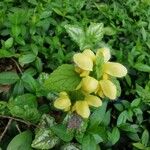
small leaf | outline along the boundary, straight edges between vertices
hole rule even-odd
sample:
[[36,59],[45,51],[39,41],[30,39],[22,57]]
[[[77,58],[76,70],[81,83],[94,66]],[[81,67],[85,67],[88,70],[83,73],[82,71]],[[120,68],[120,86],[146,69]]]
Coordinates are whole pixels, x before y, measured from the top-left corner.
[[140,97],[139,99],[138,97],[137,99],[133,100],[131,104],[131,107],[138,107],[141,101]]
[[56,69],[53,73],[51,73],[48,79],[46,79],[44,84],[45,88],[49,90],[53,90],[58,92],[65,91],[74,91],[79,84],[81,80],[81,79],[78,74],[74,71],[74,66],[72,65],[65,64],[63,65],[62,65]]
[[16,72],[1,72],[0,75],[0,84],[5,85],[9,84],[13,84],[19,80],[19,77]]
[[61,125],[56,125],[51,127],[51,130],[60,138],[64,141],[67,142],[71,141],[73,138],[73,132],[71,130],[67,130],[67,127],[65,125],[59,124]]
[[4,44],[5,44],[5,48],[8,49],[12,47],[13,43],[13,38],[11,36],[10,38],[6,40]]
[[65,28],[68,33],[73,40],[73,41],[77,43],[81,50],[82,49],[83,49],[85,42],[85,35],[84,31],[81,27],[73,25],[66,25]]
[[90,127],[99,125],[102,121],[104,118],[106,111],[107,106],[107,102],[105,102],[107,101],[103,102],[102,106],[101,106],[94,111],[90,117],[90,123],[89,121],[90,124],[89,125]]
[[32,150],[31,146],[32,138],[32,133],[29,131],[25,131],[21,133],[14,137],[10,143],[9,144],[7,148],[7,150],[21,150],[19,149],[24,150]]
[[96,146],[97,146],[96,142],[93,136],[91,135],[85,135],[82,142],[82,150],[96,150]]
[[133,143],[133,146],[141,150],[145,150],[145,146],[143,144],[139,143]]
[[139,71],[143,72],[147,72],[150,73],[150,66],[147,65],[142,63],[136,63],[134,66],[134,68],[138,70]]
[[0,49],[0,58],[9,58],[15,56],[13,57],[17,57],[17,53],[16,55],[14,52],[2,49]]
[[96,42],[101,40],[103,36],[103,23],[91,23],[91,24],[88,28],[86,32],[86,34],[87,38],[92,39],[92,42],[94,39],[94,43],[96,43]]
[[109,133],[109,137],[108,135],[110,142],[111,140],[112,145],[116,144],[116,143],[120,138],[120,133],[118,128],[116,127],[114,127],[112,133]]
[[127,117],[127,111],[123,111],[123,113],[122,111],[118,117],[117,122],[117,126],[121,125],[122,124],[126,123]]
[[142,139],[142,144],[145,146],[147,146],[149,141],[149,134],[148,130],[145,129],[142,135],[141,141]]
[[19,64],[20,62],[21,66],[25,66],[23,65],[28,64],[34,61],[36,57],[36,55],[35,54],[29,53],[30,54],[26,54],[19,57]]

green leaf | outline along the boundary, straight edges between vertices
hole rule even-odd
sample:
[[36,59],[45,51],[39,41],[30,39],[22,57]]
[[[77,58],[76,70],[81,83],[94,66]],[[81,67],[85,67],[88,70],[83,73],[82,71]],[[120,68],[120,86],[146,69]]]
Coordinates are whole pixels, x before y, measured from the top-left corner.
[[136,63],[134,66],[134,68],[138,70],[143,72],[147,72],[150,73],[150,66],[147,65],[142,63]]
[[51,73],[48,79],[46,79],[44,84],[45,88],[49,90],[53,90],[58,92],[65,91],[74,91],[79,84],[81,80],[81,79],[78,74],[74,71],[74,66],[72,65],[65,64],[63,65],[62,65],[56,69],[53,73]]
[[82,142],[82,150],[96,150],[96,146],[97,146],[96,142],[93,136],[91,135],[85,135]]
[[145,146],[143,144],[139,143],[133,143],[133,146],[141,150],[145,150]]
[[0,49],[0,58],[9,58],[15,56],[13,57],[17,57],[17,53],[16,55],[14,52],[2,49]]
[[107,106],[107,102],[105,100],[102,105],[102,106],[99,107],[94,111],[90,117],[89,127],[96,126],[100,124],[104,118],[105,116]]
[[103,23],[91,23],[86,32],[86,34],[87,38],[92,39],[92,42],[94,39],[94,43],[98,42],[102,39],[103,35]]
[[112,133],[108,132],[108,137],[109,141],[113,144],[112,145],[116,144],[116,143],[120,138],[120,133],[118,128],[116,127],[114,127]]
[[68,142],[72,140],[74,135],[73,136],[73,132],[70,130],[68,130],[66,126],[61,124],[60,125],[56,125],[51,127],[51,130],[61,139],[66,142]]
[[9,144],[7,148],[7,150],[32,150],[31,146],[32,138],[32,133],[29,131],[25,131],[21,133],[14,137],[10,143]]
[[8,49],[12,47],[13,43],[13,38],[11,36],[10,38],[6,40],[4,44],[6,49]]
[[0,84],[5,85],[9,84],[13,84],[19,80],[19,77],[16,72],[1,72],[0,75]]
[[12,28],[12,33],[14,37],[18,37],[18,36],[21,32],[21,28],[17,25],[13,25]]
[[39,119],[40,118],[40,114],[37,109],[37,104],[36,97],[34,95],[30,94],[23,94],[25,95],[18,96],[15,98],[11,98],[8,103],[8,107],[10,111],[10,113],[14,116],[22,118],[26,120],[31,121],[36,123]]
[[73,41],[77,43],[81,50],[82,49],[83,49],[85,42],[85,35],[84,31],[81,27],[73,25],[65,25],[65,28],[69,35],[73,40]]
[[36,92],[36,89],[38,89],[38,83],[37,82],[30,74],[24,73],[22,77],[21,78],[23,82],[24,87],[29,91],[32,92]]
[[13,94],[14,96],[23,94],[24,92],[24,88],[22,80],[18,80],[14,87],[13,92]]
[[142,135],[141,141],[142,139],[142,144],[145,146],[147,146],[149,141],[149,133],[147,129],[145,129]]
[[131,107],[138,107],[141,101],[140,97],[139,99],[138,97],[137,99],[133,100],[131,104]]
[[126,110],[122,112],[121,112],[119,116],[118,117],[117,122],[117,126],[121,125],[122,124],[126,123],[127,117],[127,111]]
[[43,115],[41,118],[39,125],[38,123],[38,128],[36,129],[35,138],[32,143],[32,147],[36,149],[50,149],[54,147],[55,145],[59,143],[60,139],[51,131],[50,127],[54,125],[55,123],[55,122],[54,118],[49,115]]
[[28,64],[34,61],[36,57],[36,55],[31,53],[27,54],[26,54],[19,57],[19,62],[21,66],[25,66],[23,65]]

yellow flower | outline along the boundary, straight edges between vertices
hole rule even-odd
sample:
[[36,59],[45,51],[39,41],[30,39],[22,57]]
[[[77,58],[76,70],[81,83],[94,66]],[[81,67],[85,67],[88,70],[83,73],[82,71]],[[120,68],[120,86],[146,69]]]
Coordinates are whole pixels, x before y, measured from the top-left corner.
[[122,64],[113,62],[106,62],[104,65],[104,73],[108,74],[115,77],[121,77],[126,76],[127,72],[127,70]]
[[101,94],[103,93],[105,96],[113,100],[116,99],[117,95],[117,89],[114,83],[113,83],[109,80],[100,80],[99,82],[102,93]]
[[68,111],[70,109],[71,103],[71,102],[67,93],[65,92],[60,92],[59,96],[54,102],[54,107],[56,107],[58,109],[65,110],[63,111]]
[[76,66],[75,71],[79,73],[80,73],[81,78],[82,77],[85,76],[89,74],[89,72],[93,70],[93,64],[95,60],[95,54],[89,49],[84,50],[82,53],[78,53],[73,56],[73,61],[75,62]]
[[96,56],[101,56],[102,54],[104,58],[103,73],[102,77],[103,79],[99,81],[99,84],[100,86],[97,92],[97,94],[101,97],[105,96],[104,95],[109,98],[113,100],[114,99],[116,99],[117,95],[117,88],[114,83],[109,80],[111,78],[108,76],[121,77],[122,77],[126,75],[127,74],[127,70],[122,64],[113,62],[109,62],[110,57],[111,59],[110,50],[107,48],[102,48],[98,50]]
[[81,88],[84,92],[91,93],[96,92],[98,88],[98,83],[99,85],[98,81],[94,78],[89,76],[85,76],[87,77],[84,77],[78,87],[78,89]]
[[90,110],[89,106],[91,106],[98,107],[102,105],[102,103],[101,99],[96,96],[92,95],[87,95],[89,96],[86,96],[84,100],[82,100],[76,101],[76,102],[73,107],[72,110],[78,112],[76,113],[84,118],[88,118],[90,115]]
[[98,50],[96,56],[99,56],[100,52],[102,55],[103,53],[104,61],[103,73],[106,74],[116,77],[122,77],[126,75],[127,74],[127,70],[122,64],[113,62],[108,62],[111,57],[110,50],[107,48],[102,48]]

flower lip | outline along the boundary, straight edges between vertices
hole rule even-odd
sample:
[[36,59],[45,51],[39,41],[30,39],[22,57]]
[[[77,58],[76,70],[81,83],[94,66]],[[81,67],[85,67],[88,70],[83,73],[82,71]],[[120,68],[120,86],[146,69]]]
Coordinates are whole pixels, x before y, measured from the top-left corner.
[[84,70],[92,71],[93,69],[93,62],[91,58],[81,53],[78,53],[74,55],[73,58],[74,61],[76,65],[80,68]]
[[113,83],[109,80],[100,80],[99,83],[103,93],[104,93],[105,96],[113,100],[116,99],[117,95],[117,89],[114,83]]
[[91,93],[96,91],[98,87],[98,82],[95,78],[88,76],[86,76],[86,77],[82,79],[81,84],[81,86],[83,90],[84,91],[88,93]]
[[106,73],[112,76],[117,77],[121,77],[126,76],[127,72],[126,66],[125,68],[122,64],[113,62],[108,62],[104,64],[104,73]]

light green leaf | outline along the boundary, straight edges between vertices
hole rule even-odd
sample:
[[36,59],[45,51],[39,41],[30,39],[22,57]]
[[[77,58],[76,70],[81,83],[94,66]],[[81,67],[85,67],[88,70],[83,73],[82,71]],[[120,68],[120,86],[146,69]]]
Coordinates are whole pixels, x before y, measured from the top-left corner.
[[27,54],[26,54],[19,57],[19,62],[21,66],[25,66],[23,65],[28,64],[34,61],[36,57],[36,55],[31,53]]
[[4,44],[6,49],[8,49],[12,47],[13,43],[13,38],[11,36],[10,38],[6,40]]
[[25,95],[18,96],[15,98],[11,98],[8,103],[8,107],[10,111],[10,113],[14,116],[22,118],[26,120],[31,121],[36,123],[39,119],[40,118],[40,114],[38,110],[37,109],[37,104],[36,97],[34,95],[30,94],[23,94]]
[[73,136],[73,132],[70,130],[68,130],[66,126],[62,124],[57,125],[53,126],[52,125],[51,129],[59,138],[66,142],[68,142],[72,140],[74,135]]
[[108,132],[108,137],[109,141],[113,144],[112,145],[116,144],[116,143],[120,138],[120,133],[118,128],[116,127],[114,127],[112,133]]
[[138,71],[145,72],[149,72],[150,74],[150,66],[147,65],[142,63],[136,63],[134,66],[134,68],[138,70]]
[[32,133],[29,131],[25,131],[21,133],[14,137],[10,143],[9,144],[7,148],[7,150],[32,150],[31,146],[32,138]]
[[91,135],[85,135],[82,142],[82,150],[96,150],[96,146],[97,146],[96,142],[93,136]]
[[0,75],[0,84],[5,85],[9,84],[13,84],[19,80],[19,77],[16,72],[1,72]]
[[95,42],[93,43],[100,42],[101,38],[102,40],[103,34],[103,23],[91,23],[91,24],[88,28],[86,32],[86,37],[92,40],[93,41]]
[[139,143],[133,143],[133,146],[141,150],[145,150],[145,146],[143,144]]
[[9,58],[14,56],[15,57],[18,55],[14,53],[14,52],[2,49],[0,49],[0,58]]
[[122,112],[121,112],[119,116],[118,117],[117,122],[117,126],[121,125],[122,124],[126,123],[127,117],[127,111],[126,110]]
[[65,64],[63,65],[62,65],[56,69],[53,73],[51,73],[48,79],[46,79],[44,84],[45,88],[49,90],[53,90],[58,92],[65,91],[74,91],[79,84],[81,80],[81,79],[78,74],[74,71],[74,66],[72,65]]
[[85,42],[85,35],[84,31],[81,27],[73,25],[66,25],[65,28],[69,35],[73,40],[73,41],[77,43],[81,50],[82,49],[83,49]]
[[147,129],[145,129],[142,135],[141,141],[142,139],[142,144],[145,146],[147,146],[149,141],[149,133]]
[[41,119],[38,125],[38,128],[36,128],[35,138],[32,143],[32,147],[36,149],[50,149],[54,147],[60,140],[51,130],[50,127],[54,125],[55,123],[55,122],[54,118],[49,115],[44,114],[41,118]]

